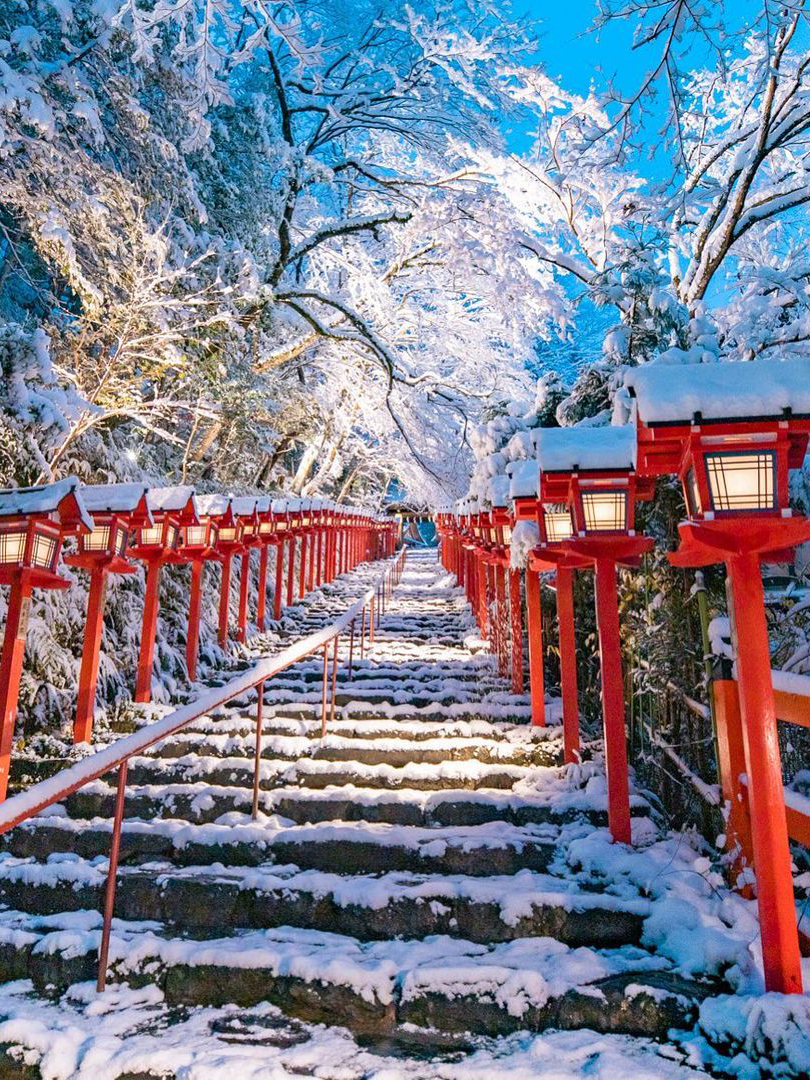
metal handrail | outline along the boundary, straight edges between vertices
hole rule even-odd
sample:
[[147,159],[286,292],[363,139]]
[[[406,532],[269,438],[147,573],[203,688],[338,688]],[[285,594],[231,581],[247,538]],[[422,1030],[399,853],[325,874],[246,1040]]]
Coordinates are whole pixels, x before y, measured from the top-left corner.
[[[334,714],[339,637],[348,629],[350,633],[349,676],[352,672],[356,621],[361,620],[360,654],[364,655],[366,631],[366,610],[369,614],[369,645],[373,640],[373,630],[402,575],[407,549],[402,547],[375,583],[337,620],[302,639],[276,655],[260,661],[231,680],[169,714],[8,799],[0,805],[0,836],[111,771],[118,769],[116,795],[99,960],[97,989],[100,993],[105,987],[111,922],[113,910],[129,759],[151,748],[197,719],[252,689],[257,688],[256,741],[255,745],[252,816],[256,819],[258,812],[264,683],[307,656],[323,651],[323,677],[321,737],[326,735],[328,714],[331,720]],[[332,648],[331,702],[328,698],[330,644]]]

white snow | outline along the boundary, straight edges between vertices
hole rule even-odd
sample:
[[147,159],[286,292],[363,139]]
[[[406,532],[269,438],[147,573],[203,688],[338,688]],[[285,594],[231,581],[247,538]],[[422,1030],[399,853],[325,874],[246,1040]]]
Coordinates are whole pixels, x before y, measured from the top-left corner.
[[539,462],[534,458],[510,463],[507,467],[507,472],[510,476],[510,494],[511,498],[537,497],[539,482]]
[[763,360],[701,364],[677,364],[651,363],[627,370],[623,383],[635,392],[638,419],[645,424],[678,421],[690,423],[695,413],[700,412],[705,420],[728,418],[735,419],[748,417],[781,416],[786,408],[798,414],[810,413],[810,359],[795,357],[784,360]]
[[92,529],[93,522],[82,499],[82,487],[77,477],[69,477],[53,483],[25,488],[14,488],[0,491],[0,517],[24,514],[33,515],[55,513],[63,499],[70,495],[74,497],[81,519],[88,529]]
[[568,472],[578,470],[627,469],[635,468],[637,444],[635,427],[631,425],[595,428],[591,427],[553,428],[538,429],[532,433],[536,449],[537,458],[541,472]]
[[117,483],[115,484],[82,485],[80,491],[82,500],[87,509],[92,512],[132,512],[147,494],[149,489],[147,485],[139,483]]

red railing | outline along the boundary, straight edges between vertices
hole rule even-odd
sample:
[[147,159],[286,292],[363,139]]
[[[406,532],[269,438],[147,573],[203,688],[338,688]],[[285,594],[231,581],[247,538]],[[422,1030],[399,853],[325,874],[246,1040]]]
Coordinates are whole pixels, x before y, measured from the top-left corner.
[[[726,832],[726,850],[734,857],[734,876],[738,877],[746,866],[757,872],[754,857],[753,828],[748,801],[746,756],[737,680],[726,678],[714,678],[712,686],[714,700],[721,788],[729,813]],[[810,727],[810,679],[788,675],[782,672],[773,671],[774,699],[777,719],[781,722],[803,727]],[[810,848],[810,811],[807,799],[786,789],[784,794],[787,829],[790,839]],[[800,930],[800,941],[804,955],[810,955],[810,936]]]
[[[339,639],[344,633],[349,632],[348,675],[352,673],[358,619],[360,657],[365,654],[366,642],[373,643],[375,627],[402,575],[407,549],[402,548],[371,587],[338,619],[272,657],[263,659],[228,682],[135,732],[0,804],[0,836],[111,771],[118,769],[116,794],[99,959],[97,990],[102,991],[105,985],[129,760],[151,748],[204,715],[255,688],[257,692],[256,736],[254,758],[252,817],[258,816],[264,683],[306,657],[323,652],[321,719],[321,737],[326,734],[328,721],[334,718]],[[331,679],[329,669],[331,648]]]

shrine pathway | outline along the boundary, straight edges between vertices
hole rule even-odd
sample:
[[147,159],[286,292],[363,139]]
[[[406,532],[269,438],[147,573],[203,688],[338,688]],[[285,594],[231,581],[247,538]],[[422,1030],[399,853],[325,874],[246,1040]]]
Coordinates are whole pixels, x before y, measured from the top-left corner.
[[[562,767],[559,728],[530,729],[528,699],[512,695],[479,641],[462,593],[429,551],[412,553],[371,648],[349,677],[344,655],[338,674],[336,717],[320,739],[321,660],[305,660],[267,685],[259,821],[250,820],[255,698],[234,702],[131,762],[110,958],[111,987],[98,999],[93,987],[114,790],[101,780],[5,836],[0,863],[0,1041],[20,1077],[215,1076],[429,1077],[494,1075],[507,1059],[518,1075],[688,1076],[696,1038],[709,1056],[713,1051],[699,1016],[731,990],[721,975],[734,965],[741,971],[756,933],[750,906],[724,891],[701,853],[678,837],[661,834],[642,795],[633,794],[635,849],[612,845],[606,829],[604,773],[597,744],[583,765]],[[289,613],[280,633],[301,636],[342,611],[379,568],[361,567]]]

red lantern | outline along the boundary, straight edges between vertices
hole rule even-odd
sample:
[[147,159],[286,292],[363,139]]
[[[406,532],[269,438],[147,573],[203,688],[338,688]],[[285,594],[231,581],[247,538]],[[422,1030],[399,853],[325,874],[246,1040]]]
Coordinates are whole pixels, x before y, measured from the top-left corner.
[[0,491],[0,584],[11,585],[0,666],[0,801],[6,797],[24,648],[33,588],[66,589],[71,583],[56,571],[64,533],[90,533],[95,525],[82,501],[79,481],[74,477],[53,484]]
[[125,557],[130,530],[153,527],[154,522],[148,506],[146,484],[84,485],[81,490],[83,502],[93,516],[94,530],[78,535],[78,553],[65,557],[65,563],[88,571],[90,575],[87,611],[76,714],[74,724],[74,743],[90,742],[97,686],[107,575],[111,573],[124,574],[135,573],[135,566]]
[[183,526],[199,524],[193,488],[186,486],[149,489],[146,500],[153,520],[136,529],[128,553],[146,564],[145,598],[135,697],[136,702],[145,703],[151,701],[151,684],[159,602],[159,585],[162,566],[175,559]]
[[653,477],[675,472],[684,488],[688,519],[679,526],[681,545],[670,561],[679,566],[701,566],[724,561],[731,586],[731,609],[741,710],[766,988],[780,993],[801,992],[802,982],[785,809],[760,561],[782,561],[797,544],[810,539],[810,522],[791,511],[788,494],[788,471],[803,464],[810,434],[810,362],[805,360],[675,366],[649,365],[629,373],[624,382],[635,397],[634,411],[639,442],[639,471]]
[[539,526],[547,547],[544,554],[552,561],[558,548],[564,556],[594,567],[602,685],[602,700],[608,792],[609,827],[614,840],[629,844],[631,836],[623,683],[616,574],[617,563],[634,566],[642,553],[652,548],[652,541],[635,533],[635,503],[640,499],[649,499],[654,491],[651,481],[639,478],[635,470],[636,440],[633,427],[539,429],[534,435],[540,469]]
[[236,641],[245,642],[247,635],[247,618],[250,554],[252,548],[262,546],[259,534],[259,519],[256,496],[233,497],[231,501],[232,510],[239,523],[239,536],[241,540],[241,557]]

